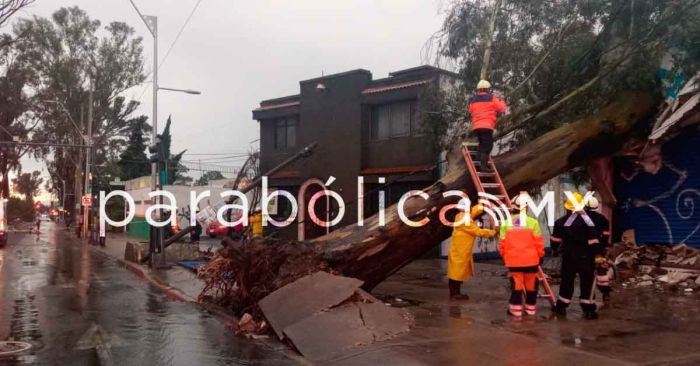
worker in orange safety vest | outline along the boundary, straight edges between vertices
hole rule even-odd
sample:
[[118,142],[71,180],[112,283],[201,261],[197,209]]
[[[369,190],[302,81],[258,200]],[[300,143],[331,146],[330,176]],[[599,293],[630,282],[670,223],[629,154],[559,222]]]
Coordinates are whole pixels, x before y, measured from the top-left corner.
[[470,98],[468,110],[471,116],[471,122],[472,128],[470,134],[471,137],[476,137],[479,142],[479,160],[482,171],[491,171],[492,169],[488,164],[493,146],[493,136],[499,114],[505,113],[507,105],[491,92],[491,84],[485,80],[481,80],[477,85],[477,93]]
[[523,314],[522,294],[525,290],[525,314],[535,316],[536,312],[537,290],[537,277],[541,258],[545,256],[544,243],[538,220],[525,214],[520,214],[520,208],[525,206],[525,192],[513,199],[514,204],[511,211],[516,214],[512,219],[512,224],[501,226],[501,240],[499,244],[499,252],[509,271],[511,282],[511,292],[507,314],[520,318]]

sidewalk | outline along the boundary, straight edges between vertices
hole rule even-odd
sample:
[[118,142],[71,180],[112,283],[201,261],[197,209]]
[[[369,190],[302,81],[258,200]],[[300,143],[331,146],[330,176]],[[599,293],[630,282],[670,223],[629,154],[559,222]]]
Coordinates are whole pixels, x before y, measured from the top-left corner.
[[[129,237],[122,233],[110,233],[107,238],[106,243],[104,247],[94,246],[99,250],[122,263],[129,269],[141,277],[155,281],[161,286],[163,286],[171,296],[178,297],[185,301],[196,301],[196,300],[204,285],[203,281],[197,277],[195,273],[190,270],[177,265],[173,263],[168,263],[169,267],[165,269],[152,269],[146,264],[140,264],[124,260],[124,254],[128,241],[135,242],[139,242],[143,239]],[[200,250],[206,250],[211,246],[215,251],[221,245],[217,243],[200,243]]]
[[[600,310],[600,320],[592,321],[583,320],[580,308],[575,301],[565,319],[552,316],[546,298],[538,301],[538,316],[516,321],[506,315],[507,300],[510,290],[504,266],[476,263],[476,276],[462,287],[472,297],[469,301],[449,302],[445,276],[446,264],[444,260],[421,260],[412,263],[379,285],[372,293],[395,305],[404,304],[416,318],[416,325],[408,334],[388,342],[371,346],[359,353],[335,361],[339,365],[368,364],[384,359],[401,360],[408,364],[452,364],[597,365],[641,364],[646,365],[700,365],[700,351],[697,347],[697,338],[700,334],[700,296],[660,292],[652,288],[624,289],[615,286],[612,296],[612,306]],[[558,294],[558,285],[553,290]]]
[[[415,318],[415,324],[410,332],[394,339],[351,350],[328,363],[336,365],[380,364],[400,365],[455,364],[592,365],[691,365],[700,363],[700,353],[696,345],[700,330],[700,294],[684,295],[660,292],[652,288],[623,289],[614,287],[612,306],[600,310],[600,320],[584,321],[578,304],[571,305],[567,318],[552,317],[547,301],[540,298],[537,316],[515,321],[506,314],[507,299],[510,291],[505,269],[500,265],[477,263],[475,277],[462,287],[472,298],[467,302],[448,302],[444,260],[429,259],[415,261],[379,285],[371,293],[389,305],[407,308]],[[105,248],[97,249],[120,261],[133,272],[183,300],[194,302],[203,284],[193,272],[178,266],[165,270],[151,270],[146,266],[122,261],[127,239],[124,235],[110,235]],[[296,353],[271,337],[264,342],[281,352]],[[221,310],[206,308],[232,323],[237,320]]]

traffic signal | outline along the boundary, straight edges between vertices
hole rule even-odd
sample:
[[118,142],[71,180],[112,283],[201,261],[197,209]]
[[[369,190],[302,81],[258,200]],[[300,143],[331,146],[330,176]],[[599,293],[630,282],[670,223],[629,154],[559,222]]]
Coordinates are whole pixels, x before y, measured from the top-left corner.
[[148,160],[152,163],[160,163],[162,160],[162,154],[163,156],[162,149],[163,149],[160,137],[160,135],[158,135],[155,140],[155,144],[151,145],[150,144],[148,148],[150,155]]
[[155,144],[148,147],[150,155],[148,160],[152,163],[158,163],[159,181],[162,186],[163,185],[167,184],[166,163],[166,153],[163,145],[161,140],[161,136],[157,135]]
[[41,208],[41,204],[40,202],[36,202],[34,208],[35,206],[35,210],[40,210]]

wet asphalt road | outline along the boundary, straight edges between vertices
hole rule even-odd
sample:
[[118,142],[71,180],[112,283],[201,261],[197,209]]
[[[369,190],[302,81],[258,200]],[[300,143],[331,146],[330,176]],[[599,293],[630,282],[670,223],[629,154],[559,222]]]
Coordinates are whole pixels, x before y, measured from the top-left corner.
[[113,259],[72,238],[52,223],[44,223],[41,235],[11,233],[8,246],[0,250],[0,339],[29,342],[33,347],[20,355],[0,356],[0,365],[217,365],[240,364],[296,364],[292,359],[263,345],[235,336],[221,320],[211,316],[193,304],[173,300],[123,268]]

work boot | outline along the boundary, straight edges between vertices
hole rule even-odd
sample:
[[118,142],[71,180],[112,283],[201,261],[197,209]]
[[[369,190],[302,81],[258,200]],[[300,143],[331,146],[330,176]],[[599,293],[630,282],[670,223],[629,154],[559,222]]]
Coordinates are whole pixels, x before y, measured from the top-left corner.
[[466,294],[457,294],[455,295],[451,295],[449,299],[451,301],[464,301],[469,300],[469,296]]
[[460,294],[461,286],[462,282],[450,279],[448,281],[449,290],[450,294],[449,299],[451,301],[459,301],[468,300],[469,296],[465,294]]
[[588,311],[584,312],[584,319],[589,320],[594,320],[598,319],[598,315],[597,311]]
[[566,316],[567,310],[567,305],[560,301],[557,301],[556,305],[552,306],[551,310],[552,310],[553,313],[557,315]]

